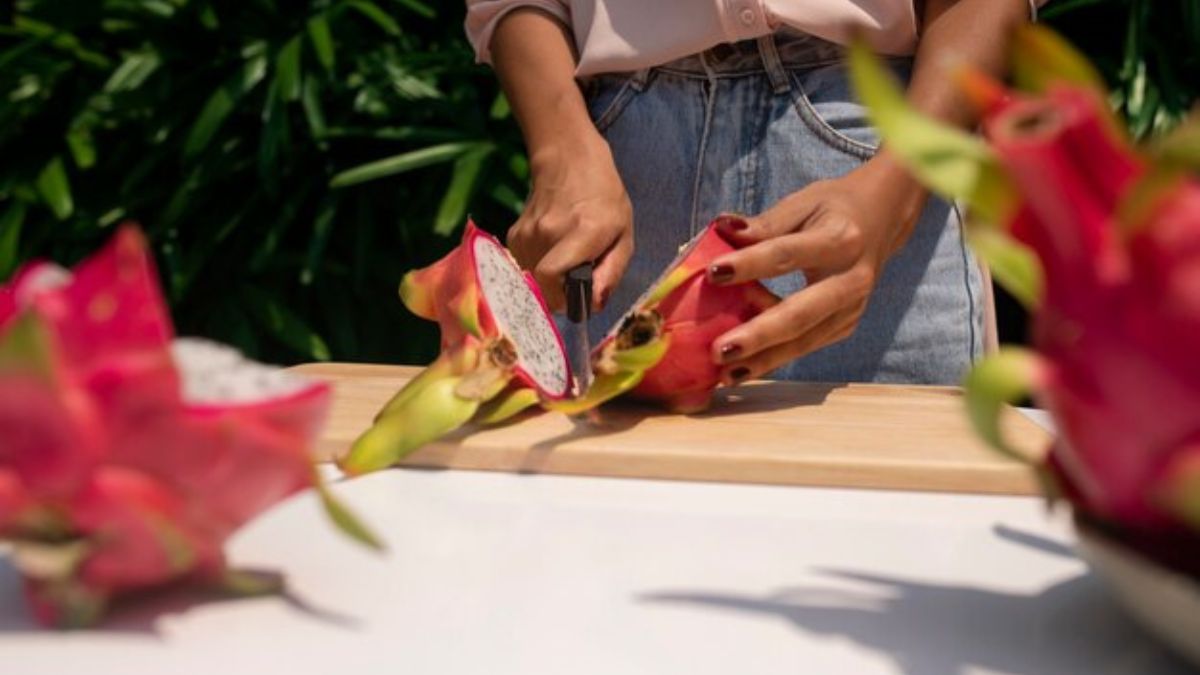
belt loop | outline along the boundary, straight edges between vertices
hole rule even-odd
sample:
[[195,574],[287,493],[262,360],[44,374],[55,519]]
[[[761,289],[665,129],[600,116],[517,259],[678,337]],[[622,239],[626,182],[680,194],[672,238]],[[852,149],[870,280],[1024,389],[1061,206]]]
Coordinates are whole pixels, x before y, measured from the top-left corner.
[[757,43],[758,49],[769,79],[776,95],[787,93],[791,90],[790,80],[780,58],[774,35],[768,35],[758,38]]
[[650,68],[644,68],[635,72],[630,82],[635,91],[642,92],[646,87],[650,76],[651,70]]

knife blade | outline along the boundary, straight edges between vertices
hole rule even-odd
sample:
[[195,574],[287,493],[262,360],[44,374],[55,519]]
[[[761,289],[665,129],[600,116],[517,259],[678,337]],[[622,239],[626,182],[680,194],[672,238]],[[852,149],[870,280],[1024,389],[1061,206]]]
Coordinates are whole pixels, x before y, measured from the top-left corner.
[[590,347],[588,321],[590,317],[593,279],[593,264],[588,262],[571,269],[567,274],[564,281],[568,321],[573,324],[575,338],[570,358],[572,371],[575,377],[575,396],[583,396],[591,385]]

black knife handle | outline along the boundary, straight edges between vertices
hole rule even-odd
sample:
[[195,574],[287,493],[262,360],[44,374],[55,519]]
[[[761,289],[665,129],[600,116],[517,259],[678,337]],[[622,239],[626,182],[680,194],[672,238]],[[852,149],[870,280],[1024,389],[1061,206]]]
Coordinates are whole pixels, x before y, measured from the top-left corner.
[[567,310],[567,317],[571,322],[579,323],[587,320],[590,310],[592,292],[593,266],[592,262],[587,262],[573,268],[567,272],[564,282]]

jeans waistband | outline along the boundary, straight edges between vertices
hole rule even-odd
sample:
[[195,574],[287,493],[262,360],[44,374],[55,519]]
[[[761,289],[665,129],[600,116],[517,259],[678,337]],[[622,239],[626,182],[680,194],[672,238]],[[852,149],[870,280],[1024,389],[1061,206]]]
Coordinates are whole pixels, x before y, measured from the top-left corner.
[[835,63],[845,58],[845,47],[790,28],[783,28],[773,34],[754,39],[720,44],[698,53],[633,73],[632,81],[635,88],[642,89],[648,80],[652,70],[660,70],[707,78],[766,72],[776,93],[783,93],[791,87],[785,69],[811,67]]

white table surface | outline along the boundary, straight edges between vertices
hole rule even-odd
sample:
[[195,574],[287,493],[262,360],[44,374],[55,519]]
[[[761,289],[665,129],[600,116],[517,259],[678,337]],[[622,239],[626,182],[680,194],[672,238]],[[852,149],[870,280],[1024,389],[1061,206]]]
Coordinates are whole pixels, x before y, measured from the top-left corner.
[[960,673],[1173,673],[1187,670],[1122,616],[1101,585],[1070,551],[1071,533],[1063,518],[1050,518],[1036,499],[410,470],[386,472],[337,486],[337,491],[376,527],[392,548],[387,556],[373,554],[348,543],[325,524],[311,495],[298,496],[253,523],[230,543],[233,562],[286,572],[296,597],[207,602],[183,593],[124,609],[97,631],[66,634],[34,630],[25,614],[15,573],[0,561],[0,675],[83,673],[90,675],[449,673],[655,674],[898,673],[941,675]]

